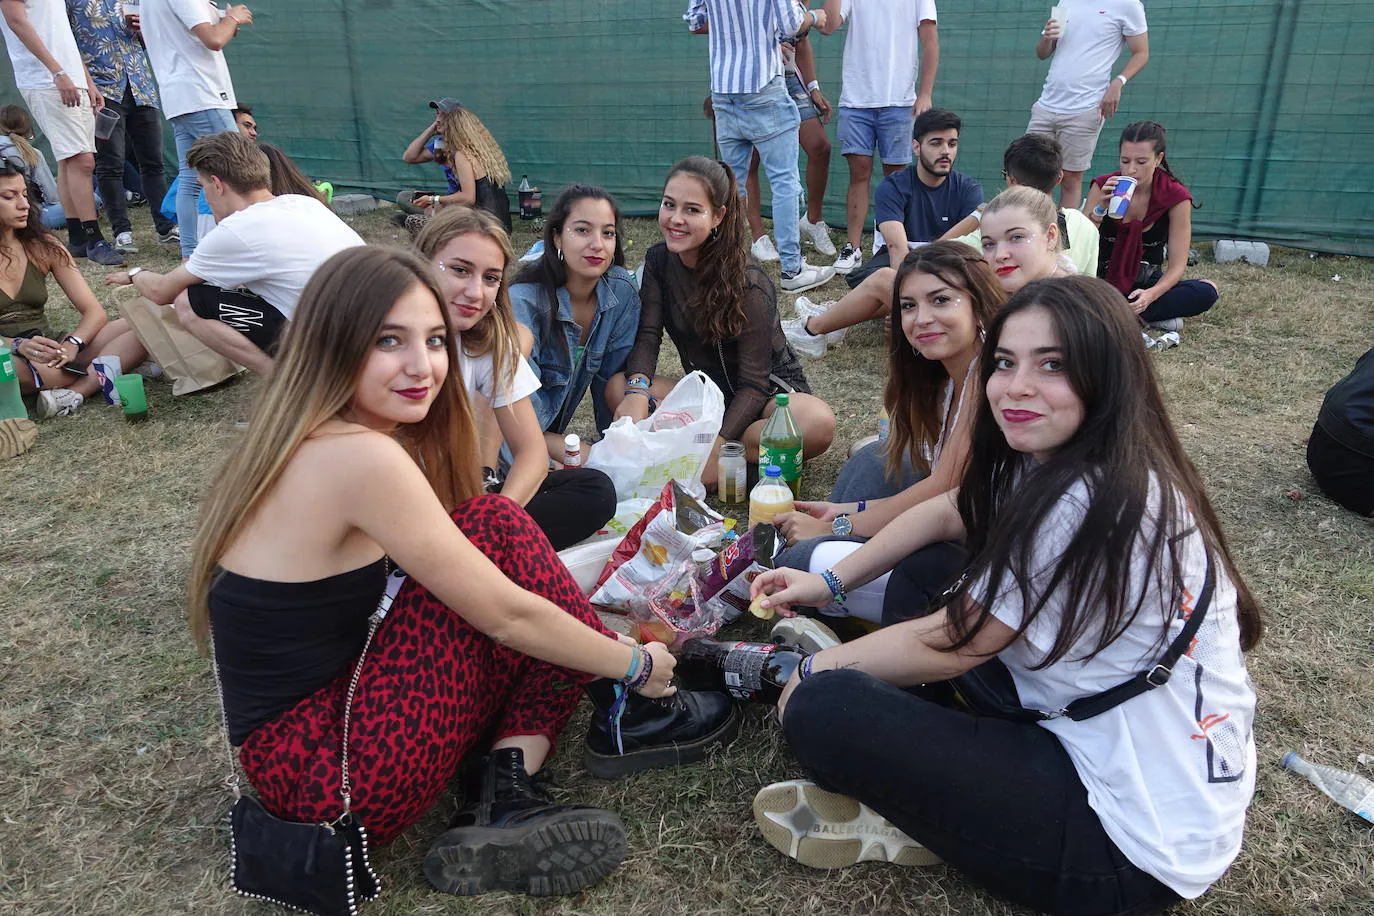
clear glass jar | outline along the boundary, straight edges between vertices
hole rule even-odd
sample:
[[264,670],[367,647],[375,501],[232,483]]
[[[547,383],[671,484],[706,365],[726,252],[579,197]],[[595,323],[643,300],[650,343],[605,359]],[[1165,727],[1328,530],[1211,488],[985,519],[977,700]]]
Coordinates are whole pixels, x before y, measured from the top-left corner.
[[747,481],[747,469],[743,443],[736,441],[728,441],[722,445],[719,451],[717,472],[718,498],[724,505],[743,505],[748,500]]

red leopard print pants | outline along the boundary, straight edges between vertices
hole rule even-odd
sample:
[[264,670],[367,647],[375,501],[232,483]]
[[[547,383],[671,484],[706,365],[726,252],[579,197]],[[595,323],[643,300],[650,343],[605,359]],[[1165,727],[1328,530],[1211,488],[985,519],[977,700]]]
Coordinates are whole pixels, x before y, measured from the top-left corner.
[[[377,844],[392,841],[431,807],[452,777],[461,759],[482,739],[542,734],[554,742],[572,714],[589,675],[556,667],[498,644],[458,616],[412,579],[403,586],[366,656],[353,705],[350,763],[353,809]],[[329,821],[340,815],[340,746],[343,706],[351,671],[252,733],[241,748],[240,759],[250,782],[265,806],[278,817],[305,822]],[[547,598],[595,630],[609,635],[540,529],[518,505],[505,497],[487,495],[468,500],[451,515],[464,534],[517,585]]]

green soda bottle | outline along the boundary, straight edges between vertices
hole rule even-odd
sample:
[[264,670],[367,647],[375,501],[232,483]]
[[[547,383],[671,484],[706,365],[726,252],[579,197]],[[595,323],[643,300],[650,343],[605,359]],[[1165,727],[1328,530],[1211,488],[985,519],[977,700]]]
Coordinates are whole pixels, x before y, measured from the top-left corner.
[[27,418],[28,414],[21,396],[19,383],[13,363],[10,347],[6,344],[0,343],[0,419],[19,418]]
[[776,408],[765,424],[761,434],[759,452],[759,467],[764,468],[770,465],[777,465],[782,471],[782,478],[792,491],[794,498],[799,498],[803,467],[803,438],[789,408],[789,394],[780,393],[775,396]]

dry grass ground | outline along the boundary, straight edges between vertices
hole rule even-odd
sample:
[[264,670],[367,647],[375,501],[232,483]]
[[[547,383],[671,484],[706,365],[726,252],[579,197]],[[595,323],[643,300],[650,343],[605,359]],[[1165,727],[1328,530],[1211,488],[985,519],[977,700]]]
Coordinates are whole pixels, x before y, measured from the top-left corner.
[[[226,804],[215,692],[207,661],[194,653],[183,623],[184,577],[197,504],[221,456],[235,443],[234,421],[247,418],[257,383],[246,379],[217,392],[173,400],[165,383],[150,385],[151,422],[133,427],[99,404],[43,426],[36,449],[6,464],[0,496],[0,790],[0,913],[266,913],[226,890]],[[1304,464],[1304,443],[1323,393],[1374,340],[1374,263],[1280,251],[1267,269],[1207,263],[1193,272],[1220,280],[1224,298],[1213,314],[1189,323],[1183,347],[1156,356],[1178,428],[1209,485],[1241,564],[1268,613],[1270,634],[1249,662],[1261,695],[1258,790],[1243,854],[1218,886],[1182,914],[1374,913],[1374,832],[1276,765],[1283,750],[1298,749],[1314,760],[1350,768],[1358,751],[1374,751],[1374,525],[1339,509],[1317,493]],[[630,832],[630,857],[610,879],[577,897],[539,901],[503,896],[464,901],[431,893],[417,866],[427,843],[449,814],[445,805],[377,858],[387,892],[368,913],[916,913],[995,914],[1015,912],[942,867],[915,872],[867,865],[832,874],[813,872],[784,860],[758,838],[748,811],[757,787],[798,772],[763,710],[752,710],[738,743],[705,764],[603,784],[583,774],[576,760],[585,719],[577,718],[554,765],[563,796],[620,812]],[[878,333],[867,327],[807,369],[816,392],[832,400],[840,421],[839,446],[807,469],[808,493],[823,497],[842,460],[842,444],[873,431],[882,376]],[[630,260],[636,264],[657,233],[652,222],[633,221]],[[373,242],[400,243],[379,213],[357,221]],[[174,259],[141,230],[145,254],[132,262],[165,269]],[[842,290],[837,281],[818,298],[836,298]]]

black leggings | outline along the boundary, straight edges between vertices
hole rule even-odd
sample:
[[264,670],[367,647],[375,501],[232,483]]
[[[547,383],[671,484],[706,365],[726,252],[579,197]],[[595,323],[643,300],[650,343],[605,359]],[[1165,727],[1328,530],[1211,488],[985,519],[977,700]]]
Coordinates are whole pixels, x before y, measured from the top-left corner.
[[589,537],[614,516],[617,502],[615,488],[609,477],[601,471],[581,468],[552,471],[524,508],[548,537],[555,550],[565,549]]
[[821,787],[857,798],[978,883],[1008,900],[1043,911],[1072,916],[1129,916],[1156,912],[1181,898],[1172,890],[1133,865],[1109,839],[1067,754],[1055,735],[1037,725],[975,715],[951,709],[851,669],[820,672],[800,683],[788,702],[782,731],[802,765]]
[[1140,314],[1140,318],[1147,323],[1171,319],[1192,317],[1210,310],[1218,298],[1217,289],[1209,283],[1199,280],[1182,280],[1152,303]]

